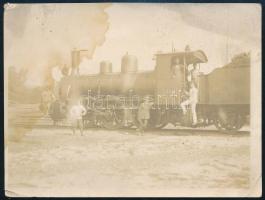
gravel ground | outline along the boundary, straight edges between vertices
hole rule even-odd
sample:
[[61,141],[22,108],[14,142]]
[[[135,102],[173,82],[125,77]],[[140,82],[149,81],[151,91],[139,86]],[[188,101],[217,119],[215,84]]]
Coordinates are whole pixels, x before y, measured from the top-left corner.
[[138,136],[135,131],[126,131],[86,130],[84,137],[79,134],[73,135],[69,129],[34,129],[27,132],[17,140],[10,139],[6,141],[6,183],[7,195],[12,196],[139,196],[222,196],[243,196],[247,194],[249,186],[250,166],[250,151],[249,134],[223,134],[213,133],[205,134],[193,132],[189,135],[185,132],[179,132],[174,135],[160,134],[148,132],[142,136]]

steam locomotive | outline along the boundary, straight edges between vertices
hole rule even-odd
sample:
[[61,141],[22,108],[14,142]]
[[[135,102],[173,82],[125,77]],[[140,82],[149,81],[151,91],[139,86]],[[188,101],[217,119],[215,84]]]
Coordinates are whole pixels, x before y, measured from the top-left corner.
[[[79,75],[78,68],[80,61],[81,51],[75,50],[72,53],[72,70],[71,74],[62,78],[58,85],[58,95],[59,101],[70,107],[77,99],[81,99],[83,104],[87,109],[87,113],[83,120],[85,127],[95,127],[100,126],[110,129],[137,126],[136,116],[139,105],[145,96],[149,96],[154,102],[150,115],[151,117],[148,123],[148,127],[157,129],[162,128],[169,124],[188,127],[192,126],[192,119],[190,109],[187,115],[183,115],[180,105],[185,97],[185,91],[190,80],[190,73],[196,69],[200,69],[201,65],[208,61],[206,54],[201,50],[192,51],[186,50],[181,52],[159,53],[155,55],[156,64],[154,71],[149,71],[139,72],[137,60],[135,56],[127,54],[122,57],[121,64],[121,73],[112,73],[112,63],[108,61],[102,61],[100,64],[100,70],[99,74],[87,75]],[[220,130],[238,130],[245,124],[250,112],[250,55],[245,53],[234,58],[230,63],[207,74],[197,73],[195,79],[199,93],[197,108],[198,123],[197,127],[214,125]],[[181,66],[180,70],[174,71],[176,65]]]

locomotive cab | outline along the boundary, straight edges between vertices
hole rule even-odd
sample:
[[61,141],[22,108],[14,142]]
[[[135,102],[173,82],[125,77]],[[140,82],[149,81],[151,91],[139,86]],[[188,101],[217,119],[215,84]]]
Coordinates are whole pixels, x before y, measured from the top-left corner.
[[157,83],[156,88],[156,96],[162,96],[166,97],[166,101],[160,101],[160,104],[165,104],[173,106],[179,105],[181,102],[181,94],[183,90],[187,87],[187,84],[190,80],[188,76],[191,68],[196,68],[201,63],[206,63],[208,60],[205,54],[201,49],[196,51],[188,51],[180,52],[164,53],[156,54],[156,64],[155,71]]

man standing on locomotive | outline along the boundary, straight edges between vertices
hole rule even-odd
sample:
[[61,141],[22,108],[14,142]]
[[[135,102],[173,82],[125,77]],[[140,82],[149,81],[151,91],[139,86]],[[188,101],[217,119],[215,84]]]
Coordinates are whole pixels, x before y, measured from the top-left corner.
[[200,68],[198,64],[196,63],[194,63],[193,66],[193,70],[191,72],[192,81],[197,85],[198,88],[199,82]]
[[70,110],[70,117],[72,121],[72,126],[73,134],[75,134],[75,130],[78,126],[79,128],[82,136],[83,134],[83,117],[86,113],[86,109],[85,108],[82,104],[82,102],[80,99],[77,104],[72,106],[72,108]]
[[141,135],[144,131],[144,130],[147,126],[148,122],[150,118],[150,110],[152,106],[154,103],[149,101],[149,97],[145,97],[144,100],[145,101],[141,103],[138,110],[137,117],[137,118],[139,122],[139,128],[136,130],[141,132],[140,133]]
[[197,83],[191,82],[190,85],[189,92],[188,97],[189,95],[189,98],[180,104],[183,111],[184,116],[187,112],[186,106],[190,105],[192,115],[192,119],[193,123],[192,124],[193,126],[197,124],[197,117],[196,108],[198,101],[198,90],[196,84]]
[[172,61],[171,66],[172,78],[176,79],[180,81],[182,81],[183,76],[184,72],[184,65],[180,63],[180,59],[177,57],[175,58],[173,58]]

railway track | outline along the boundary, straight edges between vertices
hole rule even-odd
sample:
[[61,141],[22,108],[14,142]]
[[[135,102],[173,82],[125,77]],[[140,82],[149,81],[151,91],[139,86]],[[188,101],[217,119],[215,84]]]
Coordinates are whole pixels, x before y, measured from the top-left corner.
[[[13,104],[9,105],[8,122],[9,127],[12,127],[30,129],[34,128],[41,129],[67,129],[71,127],[71,124],[68,122],[63,122],[63,124],[59,124],[56,126],[54,126],[52,121],[49,116],[44,116],[39,110],[38,105],[31,105],[33,104],[25,105],[19,105]],[[162,129],[147,130],[146,133],[169,135],[173,135],[186,134],[184,135],[193,134],[200,135],[215,134],[217,133],[221,135],[249,135],[250,133],[249,129],[245,129],[238,131],[220,131],[213,127],[198,128],[194,128],[174,127],[173,125],[169,125]],[[135,133],[135,127],[131,128],[126,128],[114,130],[107,130],[108,132],[116,131],[128,133]],[[98,127],[94,128],[88,128],[93,131],[100,130],[106,130],[106,129]]]
[[[147,134],[168,135],[183,135],[181,134],[190,135],[210,135],[214,134],[225,135],[235,135],[239,136],[249,135],[250,131],[249,130],[229,131],[220,131],[214,128],[215,127],[205,128],[192,128],[174,127],[169,125],[168,127],[161,129],[157,129],[147,130],[146,132]],[[32,129],[32,128],[41,129],[53,130],[56,129],[70,129],[71,125],[70,124],[58,125],[54,126],[52,121],[48,118],[43,118],[39,121],[33,118],[34,124],[31,123],[27,124],[22,122],[18,123],[14,123],[10,126],[16,127]],[[136,132],[135,127],[129,128],[125,128],[114,130],[108,130],[104,128],[98,127],[94,127],[96,128],[88,128],[84,130],[97,131],[103,131],[101,130],[112,132],[118,132],[116,131],[123,133],[133,134]]]

